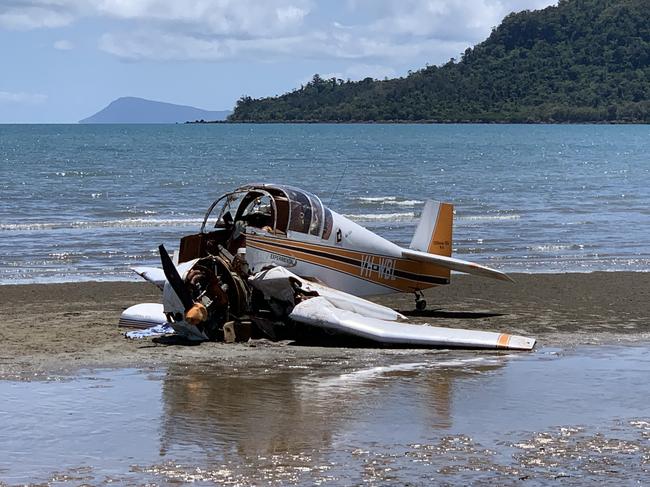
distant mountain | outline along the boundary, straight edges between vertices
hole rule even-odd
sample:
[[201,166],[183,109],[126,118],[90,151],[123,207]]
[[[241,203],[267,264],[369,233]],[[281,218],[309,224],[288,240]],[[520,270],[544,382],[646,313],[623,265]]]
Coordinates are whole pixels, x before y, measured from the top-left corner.
[[525,11],[508,15],[484,42],[466,50],[459,61],[452,60],[441,66],[429,66],[399,79],[375,80],[368,78],[357,82],[322,78],[318,75],[299,89],[276,97],[255,99],[244,95],[237,103],[230,121],[279,122],[303,121],[324,122],[406,121],[447,122],[650,122],[650,0],[559,0],[558,4],[539,11]]
[[105,108],[93,115],[80,121],[81,124],[98,123],[179,123],[198,120],[213,121],[225,120],[231,112],[230,110],[218,111],[209,111],[189,106],[179,105],[133,97],[122,97],[113,101]]

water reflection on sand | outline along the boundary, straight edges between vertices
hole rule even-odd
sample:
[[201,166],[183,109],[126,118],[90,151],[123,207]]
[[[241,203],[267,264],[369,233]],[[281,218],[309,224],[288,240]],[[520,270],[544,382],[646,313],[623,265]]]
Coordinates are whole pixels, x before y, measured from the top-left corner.
[[[648,471],[650,430],[648,400],[650,361],[643,347],[587,347],[572,351],[545,351],[514,355],[457,351],[398,353],[361,350],[322,360],[316,353],[312,359],[238,368],[208,365],[174,366],[148,374],[137,371],[108,371],[59,383],[0,383],[0,392],[6,400],[0,444],[0,479],[10,483],[78,479],[94,484],[125,482],[165,484],[186,481],[202,484],[310,484],[330,481],[342,484],[370,483],[489,482],[510,483],[525,478],[544,481],[564,474],[578,481],[643,479]],[[594,468],[605,463],[612,468]]]
[[[344,437],[350,428],[377,427],[376,423],[395,415],[407,416],[416,430],[450,428],[453,387],[455,379],[494,370],[503,366],[508,358],[501,356],[449,360],[443,356],[425,361],[371,366],[337,364],[346,372],[336,373],[331,365],[319,369],[293,368],[231,372],[215,368],[198,369],[179,366],[170,367],[162,385],[164,408],[162,451],[165,455],[177,447],[186,452],[193,447],[197,453],[211,450],[245,455],[309,449],[328,450],[336,439]],[[371,433],[380,437],[385,434],[380,427]],[[391,438],[390,423],[386,423],[386,434]]]

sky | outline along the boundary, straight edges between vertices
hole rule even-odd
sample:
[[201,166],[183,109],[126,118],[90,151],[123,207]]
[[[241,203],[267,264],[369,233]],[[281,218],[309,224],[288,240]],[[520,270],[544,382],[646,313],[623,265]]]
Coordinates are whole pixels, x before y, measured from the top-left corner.
[[0,123],[73,123],[95,113],[120,96],[133,96],[215,110],[232,109],[237,99],[244,95],[256,97],[279,95],[300,86],[317,73],[326,78],[359,79],[403,76],[426,65],[441,64],[486,38],[507,13],[528,9],[533,10],[556,4],[558,0],[0,0]]

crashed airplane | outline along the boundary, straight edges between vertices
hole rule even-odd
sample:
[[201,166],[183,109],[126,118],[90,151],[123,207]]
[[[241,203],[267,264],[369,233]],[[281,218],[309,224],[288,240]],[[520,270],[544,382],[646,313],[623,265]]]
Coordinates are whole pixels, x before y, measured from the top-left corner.
[[271,184],[249,184],[221,196],[208,209],[199,233],[182,237],[175,263],[161,244],[160,249],[162,269],[138,267],[132,269],[162,290],[162,304],[140,304],[125,310],[120,319],[120,325],[141,328],[157,325],[169,326],[179,335],[190,340],[244,341],[252,336],[309,341],[335,337],[364,345],[403,347],[452,347],[531,350],[535,339],[501,333],[446,328],[408,323],[403,315],[387,307],[365,300],[362,296],[404,292],[415,293],[417,310],[425,310],[422,289],[450,283],[451,270],[501,280],[511,280],[505,273],[452,257],[453,205],[427,201],[409,248],[402,248],[324,206],[317,196],[292,186]]

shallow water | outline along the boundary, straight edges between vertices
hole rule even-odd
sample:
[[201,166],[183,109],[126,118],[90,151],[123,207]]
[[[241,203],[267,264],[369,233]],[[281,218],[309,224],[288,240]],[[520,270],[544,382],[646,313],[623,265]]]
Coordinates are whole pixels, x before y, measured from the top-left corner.
[[650,359],[644,346],[625,347],[582,347],[572,350],[544,349],[530,353],[510,354],[488,352],[344,350],[323,360],[315,350],[313,358],[236,369],[210,365],[175,366],[159,371],[125,369],[83,373],[79,376],[35,382],[0,382],[3,404],[0,410],[0,481],[12,485],[36,481],[70,485],[120,483],[168,485],[190,480],[197,485],[320,484],[377,484],[484,483],[515,484],[524,478],[534,486],[560,477],[567,484],[644,481],[650,468]]
[[137,264],[158,265],[157,245],[164,242],[169,249],[177,248],[180,236],[198,231],[205,211],[215,198],[241,184],[257,181],[293,184],[319,195],[325,204],[401,245],[410,243],[424,199],[430,198],[455,203],[454,254],[508,271],[529,272],[617,270],[647,270],[650,266],[650,251],[646,242],[650,227],[650,162],[650,126],[573,125],[237,125],[203,125],[0,125],[0,283],[70,281],[133,278],[128,266]]

